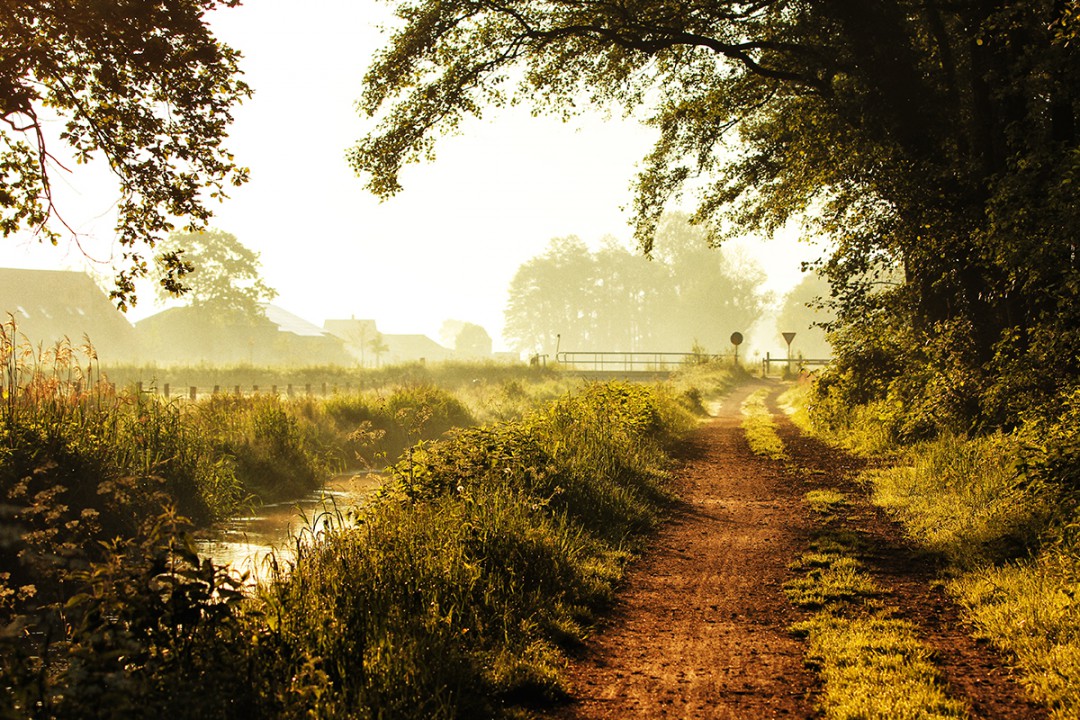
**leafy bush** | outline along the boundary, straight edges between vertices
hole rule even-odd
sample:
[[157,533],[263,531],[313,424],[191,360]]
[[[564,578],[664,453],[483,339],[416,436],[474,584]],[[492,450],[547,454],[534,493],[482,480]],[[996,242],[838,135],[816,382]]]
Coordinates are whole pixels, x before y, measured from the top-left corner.
[[0,635],[0,665],[5,681],[0,691],[0,715],[13,718],[229,718],[248,705],[250,635],[240,611],[242,581],[208,560],[200,560],[182,538],[187,522],[167,510],[147,519],[138,539],[116,539],[90,552],[68,557],[62,580],[67,587],[77,591],[62,602],[40,603],[32,613],[3,601],[11,578],[0,578],[0,619],[7,631]]

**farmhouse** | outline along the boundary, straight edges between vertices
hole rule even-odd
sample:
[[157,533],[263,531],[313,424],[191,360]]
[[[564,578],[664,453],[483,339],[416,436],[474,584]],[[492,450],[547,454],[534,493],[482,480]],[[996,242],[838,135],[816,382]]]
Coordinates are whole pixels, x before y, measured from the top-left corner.
[[89,340],[102,360],[107,363],[127,361],[138,354],[136,333],[130,322],[115,307],[90,276],[82,272],[68,271],[0,268],[0,322],[14,322],[16,329],[16,343],[26,341],[33,345],[47,348],[65,339],[77,346]]
[[262,318],[239,321],[216,317],[199,308],[185,307],[170,308],[140,321],[136,326],[149,361],[162,364],[203,364],[226,365],[244,364],[277,366],[326,365],[353,365],[342,341],[324,330],[277,306],[264,303]]

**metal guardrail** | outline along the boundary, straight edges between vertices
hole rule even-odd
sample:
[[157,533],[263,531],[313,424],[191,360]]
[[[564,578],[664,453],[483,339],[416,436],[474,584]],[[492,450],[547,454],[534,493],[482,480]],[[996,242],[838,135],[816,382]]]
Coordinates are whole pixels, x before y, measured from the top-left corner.
[[[734,358],[732,354],[716,355],[696,353],[653,352],[558,352],[554,358],[561,368],[585,372],[642,373],[670,372],[684,366],[709,362],[733,362]],[[826,366],[832,362],[832,358],[789,358],[773,357],[767,353],[765,358],[761,359],[762,373],[769,374],[775,366],[792,371],[800,371],[805,368]]]
[[556,361],[562,368],[590,372],[669,372],[683,366],[714,361],[732,361],[732,355],[714,355],[698,353],[648,352],[561,352],[556,354]]
[[765,358],[761,360],[762,370],[762,376],[770,374],[773,365],[778,365],[789,372],[800,371],[808,367],[821,367],[826,366],[833,362],[833,358],[773,358],[768,352]]

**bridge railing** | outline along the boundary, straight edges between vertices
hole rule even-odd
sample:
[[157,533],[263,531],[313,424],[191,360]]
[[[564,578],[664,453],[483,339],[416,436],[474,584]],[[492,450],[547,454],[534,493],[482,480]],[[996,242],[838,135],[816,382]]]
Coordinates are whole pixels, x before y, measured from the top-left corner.
[[669,372],[685,365],[698,364],[714,361],[732,361],[732,355],[714,355],[698,353],[650,352],[561,352],[556,354],[556,361],[562,367],[567,369],[591,372]]
[[828,365],[833,361],[832,358],[805,358],[801,357],[789,358],[771,357],[771,354],[767,353],[765,358],[761,359],[762,371],[762,376],[766,376],[775,371],[773,366],[777,366],[780,372],[794,373],[803,371],[813,367],[823,367]]

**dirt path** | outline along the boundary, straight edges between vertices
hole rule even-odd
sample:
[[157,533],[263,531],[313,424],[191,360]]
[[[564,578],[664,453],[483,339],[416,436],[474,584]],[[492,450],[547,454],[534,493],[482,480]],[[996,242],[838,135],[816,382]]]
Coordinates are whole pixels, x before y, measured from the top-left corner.
[[[656,718],[713,719],[814,718],[820,685],[816,677],[804,666],[804,644],[787,630],[790,625],[805,616],[788,603],[781,585],[794,576],[788,565],[805,550],[814,525],[800,498],[818,482],[835,487],[851,483],[860,463],[800,434],[786,419],[776,418],[792,462],[771,461],[752,454],[743,438],[739,405],[759,384],[737,390],[719,409],[716,419],[700,429],[688,443],[678,478],[684,503],[674,520],[656,538],[653,550],[631,570],[616,608],[571,664],[572,702],[548,714],[561,720]],[[891,590],[913,618],[931,625],[929,642],[941,656],[943,668],[955,695],[970,698],[975,717],[1000,719],[1045,717],[1026,701],[988,650],[967,637],[942,592],[928,589],[933,568],[902,548],[894,527],[867,506],[857,513],[862,531],[881,549],[872,562],[877,581]]]

